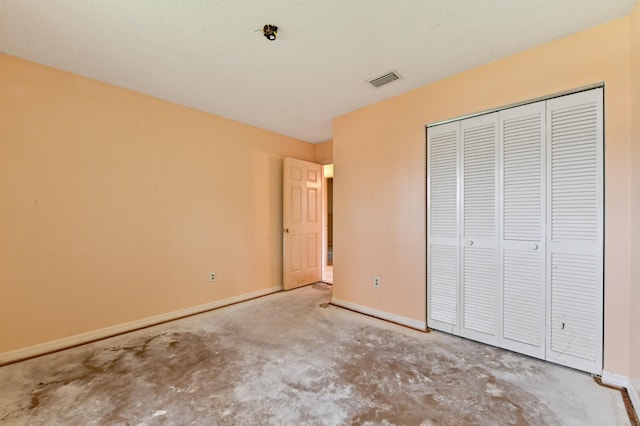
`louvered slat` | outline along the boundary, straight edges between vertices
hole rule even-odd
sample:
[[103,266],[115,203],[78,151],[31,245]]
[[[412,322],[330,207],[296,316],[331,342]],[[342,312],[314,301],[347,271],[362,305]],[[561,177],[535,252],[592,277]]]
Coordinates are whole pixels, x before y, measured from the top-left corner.
[[[550,134],[551,138],[550,151],[551,181],[551,237],[553,242],[582,241],[595,242],[598,237],[598,177],[597,173],[598,161],[598,152],[597,148],[598,133],[596,103],[590,103],[558,109],[551,112]],[[584,217],[586,221],[574,220],[578,217]],[[566,215],[561,214],[562,211],[571,213]],[[576,179],[575,175],[580,175],[581,179]]]
[[429,314],[430,318],[439,321],[450,324],[456,324],[457,310],[457,291],[458,287],[457,266],[457,247],[436,245],[432,244],[430,247],[430,260],[428,266],[430,278],[430,288],[428,300]]
[[430,173],[430,232],[432,236],[437,236],[455,238],[457,233],[457,132],[449,132],[433,136],[430,139],[429,151],[430,159],[429,165]]
[[599,328],[597,322],[602,320],[593,314],[599,311],[598,306],[601,301],[599,297],[598,260],[597,256],[562,254],[551,254],[551,349],[556,352],[581,358],[590,361],[598,360],[601,336],[593,332]]
[[503,120],[501,128],[502,136],[503,160],[503,213],[502,222],[503,240],[514,240],[540,241],[543,225],[541,221],[543,216],[542,181],[543,177],[541,128],[543,120],[543,114],[539,112]]
[[496,182],[495,178],[496,168],[495,151],[496,147],[495,134],[495,123],[488,124],[463,130],[464,169],[464,202],[463,223],[465,236],[472,236],[476,238],[495,238],[496,234],[495,225],[495,214]]
[[503,337],[533,346],[537,348],[544,346],[543,330],[541,326],[544,322],[544,282],[542,281],[544,276],[542,268],[544,258],[542,253],[522,250],[504,251],[503,258]]
[[465,247],[464,252],[464,287],[463,324],[466,329],[481,332],[491,335],[495,334],[495,307],[496,289],[495,250],[483,248],[473,248]]

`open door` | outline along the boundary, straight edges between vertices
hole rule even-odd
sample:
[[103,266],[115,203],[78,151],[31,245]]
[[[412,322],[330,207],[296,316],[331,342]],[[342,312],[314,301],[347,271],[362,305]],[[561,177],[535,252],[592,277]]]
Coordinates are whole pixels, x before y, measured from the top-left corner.
[[321,203],[322,170],[321,165],[291,158],[284,158],[283,188],[283,288],[287,290],[320,281],[322,269],[321,254],[322,230]]

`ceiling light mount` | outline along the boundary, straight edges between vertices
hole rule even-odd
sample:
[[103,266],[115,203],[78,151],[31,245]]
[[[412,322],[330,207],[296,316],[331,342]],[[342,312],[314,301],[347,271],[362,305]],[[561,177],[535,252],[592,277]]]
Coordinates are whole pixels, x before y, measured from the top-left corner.
[[268,40],[272,41],[276,40],[278,29],[278,27],[270,24],[265,24],[262,30],[263,34]]

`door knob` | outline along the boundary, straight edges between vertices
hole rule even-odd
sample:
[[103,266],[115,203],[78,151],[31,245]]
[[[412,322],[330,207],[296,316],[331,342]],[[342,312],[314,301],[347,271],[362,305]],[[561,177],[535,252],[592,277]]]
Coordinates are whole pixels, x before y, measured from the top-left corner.
[[469,245],[467,246],[472,246],[474,245],[474,241],[473,240],[469,240],[467,244]]
[[532,244],[531,246],[532,250],[538,250],[539,247],[538,244]]
[[289,228],[285,228],[284,227],[283,232],[288,233],[289,233]]

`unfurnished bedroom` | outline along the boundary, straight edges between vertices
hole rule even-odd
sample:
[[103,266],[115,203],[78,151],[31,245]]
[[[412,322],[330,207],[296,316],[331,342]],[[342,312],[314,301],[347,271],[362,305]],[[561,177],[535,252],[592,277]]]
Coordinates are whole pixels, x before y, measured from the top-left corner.
[[401,0],[301,1],[0,0],[0,425],[116,424],[121,425],[637,425],[640,408],[640,24],[640,5],[636,0],[476,1]]

